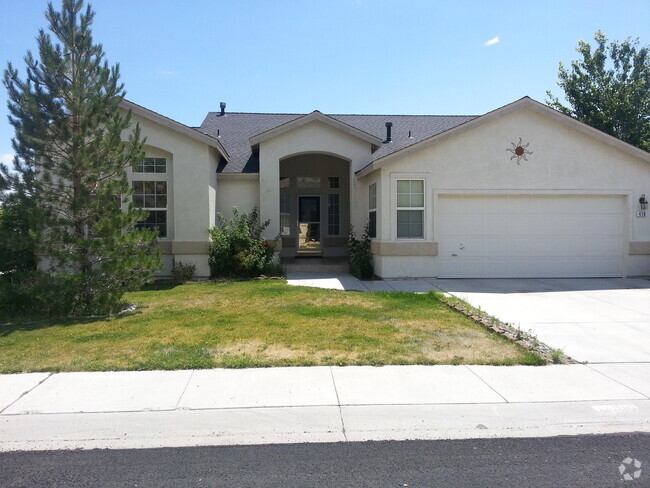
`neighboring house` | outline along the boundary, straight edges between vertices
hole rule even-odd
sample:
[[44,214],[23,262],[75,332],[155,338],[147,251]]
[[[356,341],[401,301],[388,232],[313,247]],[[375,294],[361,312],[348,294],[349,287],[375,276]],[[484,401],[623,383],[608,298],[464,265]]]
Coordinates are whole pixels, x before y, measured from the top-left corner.
[[162,274],[169,274],[172,260],[195,263],[198,276],[208,276],[208,228],[215,225],[217,211],[229,217],[233,205],[246,212],[258,206],[262,220],[270,219],[267,238],[279,237],[280,256],[345,256],[350,223],[359,234],[366,222],[370,223],[376,274],[381,277],[614,277],[650,275],[650,211],[646,217],[640,201],[650,197],[650,154],[526,97],[482,116],[344,115],[229,113],[222,102],[220,112],[209,112],[200,128],[190,128],[133,103],[123,102],[147,138],[147,161],[133,172],[134,202],[152,211],[145,225],[160,227],[159,243],[166,264]]

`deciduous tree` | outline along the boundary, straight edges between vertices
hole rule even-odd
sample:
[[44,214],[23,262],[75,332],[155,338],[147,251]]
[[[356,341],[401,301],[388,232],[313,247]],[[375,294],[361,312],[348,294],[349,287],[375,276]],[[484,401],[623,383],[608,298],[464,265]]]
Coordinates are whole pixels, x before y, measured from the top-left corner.
[[628,39],[622,42],[614,41],[608,43],[608,39],[600,30],[595,35],[596,46],[594,50],[588,42],[580,41],[576,49],[582,58],[572,62],[570,69],[560,63],[558,75],[558,85],[563,89],[567,107],[548,90],[548,105],[589,125],[645,150],[650,150],[650,50],[648,46],[640,46],[638,39]]

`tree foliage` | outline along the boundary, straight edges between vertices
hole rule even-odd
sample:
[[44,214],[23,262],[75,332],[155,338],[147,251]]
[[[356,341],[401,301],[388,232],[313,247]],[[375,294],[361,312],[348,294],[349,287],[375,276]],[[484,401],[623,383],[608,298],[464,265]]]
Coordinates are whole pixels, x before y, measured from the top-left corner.
[[119,66],[108,67],[101,44],[94,44],[91,29],[94,13],[89,5],[84,9],[83,0],[63,0],[61,11],[56,11],[50,2],[45,15],[54,38],[41,29],[38,36],[38,59],[29,51],[25,57],[26,79],[21,79],[18,72],[10,63],[4,74],[4,84],[8,91],[9,120],[16,130],[13,145],[15,155],[13,173],[5,167],[0,168],[4,186],[9,188],[13,199],[31,206],[30,232],[36,236],[37,251],[49,265],[48,281],[61,284],[61,296],[70,314],[100,313],[114,309],[125,291],[141,286],[161,264],[153,231],[135,228],[136,223],[146,217],[146,212],[134,208],[129,197],[132,192],[125,170],[144,159],[143,142],[137,125],[131,132],[128,143],[122,143],[122,133],[131,126],[130,113],[121,112],[120,106],[125,94],[123,85],[119,81]]
[[650,48],[646,46],[640,47],[638,39],[628,39],[622,42],[614,41],[608,43],[608,39],[600,30],[595,33],[596,48],[581,40],[576,49],[583,59],[574,60],[569,70],[560,62],[558,76],[558,85],[564,90],[564,99],[569,103],[568,107],[562,104],[559,99],[547,90],[548,105],[589,125],[645,150],[650,150]]
[[20,202],[16,202],[9,198],[0,208],[0,273],[5,275],[36,269],[36,259],[32,237],[29,232],[29,221],[30,209],[20,205]]

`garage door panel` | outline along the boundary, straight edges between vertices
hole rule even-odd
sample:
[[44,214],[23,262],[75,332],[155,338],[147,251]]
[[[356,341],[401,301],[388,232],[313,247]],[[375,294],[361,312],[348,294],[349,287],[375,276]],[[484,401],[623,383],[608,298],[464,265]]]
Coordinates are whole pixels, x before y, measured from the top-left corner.
[[436,228],[439,249],[440,277],[589,277],[622,275],[624,212],[624,198],[619,196],[541,195],[513,195],[487,196],[440,195],[438,199],[439,211],[439,224]]

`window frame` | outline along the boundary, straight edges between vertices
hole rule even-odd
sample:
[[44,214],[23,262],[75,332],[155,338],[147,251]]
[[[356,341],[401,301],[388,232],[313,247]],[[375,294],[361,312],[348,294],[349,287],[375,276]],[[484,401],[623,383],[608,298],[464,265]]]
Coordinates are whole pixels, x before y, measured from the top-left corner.
[[[404,175],[395,178],[395,190],[394,194],[395,198],[395,240],[425,240],[426,238],[426,190],[427,186],[425,177],[421,176],[412,176]],[[398,187],[400,181],[422,181],[422,206],[398,206]],[[422,220],[422,229],[421,236],[413,237],[409,237],[399,236],[398,216],[400,211],[417,211],[421,212]],[[413,195],[413,192],[408,194]]]
[[[327,235],[330,236],[337,237],[341,235],[341,197],[339,193],[327,193]],[[331,232],[332,226],[336,226],[336,233]],[[332,213],[331,210],[335,207],[336,209],[336,213]],[[334,204],[332,201],[334,196],[336,201]],[[333,222],[333,217],[336,217],[336,222]]]
[[[368,212],[369,234],[369,238],[377,238],[377,182],[368,185]],[[370,215],[374,215],[374,227],[370,225],[373,221]],[[371,188],[375,189],[374,190],[374,198],[372,198]]]
[[[169,185],[167,180],[152,180],[138,179],[130,181],[133,191],[131,198],[133,203],[136,208],[150,212],[150,213],[147,219],[151,216],[151,212],[164,212],[164,228],[165,232],[162,236],[159,232],[158,239],[169,239],[169,216],[168,212],[169,204]],[[165,190],[164,194],[158,194],[155,190],[153,194],[146,192],[145,185],[148,183],[153,183],[156,190],[158,184],[165,184]],[[136,228],[161,228],[157,225],[148,224],[144,221],[140,221],[136,224]],[[146,206],[146,196],[153,196],[156,205],[151,207]],[[142,206],[137,206],[134,200],[136,195],[142,195]],[[158,197],[164,195],[165,199],[165,207],[158,206]],[[143,189],[143,193],[136,193],[136,184],[141,184]]]
[[[137,174],[167,174],[167,157],[154,157],[146,156],[139,165],[132,167],[132,173]],[[163,165],[164,171],[156,171],[157,166],[158,168],[157,161],[161,160],[165,163]],[[146,171],[145,168],[150,167],[154,169],[153,171]],[[153,161],[153,164],[146,164],[147,161]],[[142,168],[138,169],[135,168]]]
[[[292,235],[293,226],[291,222],[291,211],[292,201],[291,194],[282,192],[280,194],[280,235],[283,237],[287,237]],[[283,217],[285,217],[288,222],[288,226],[283,226]],[[284,227],[288,228],[288,233],[284,233]],[[283,212],[283,210],[288,210],[287,212]],[[288,201],[283,202],[283,199]]]

